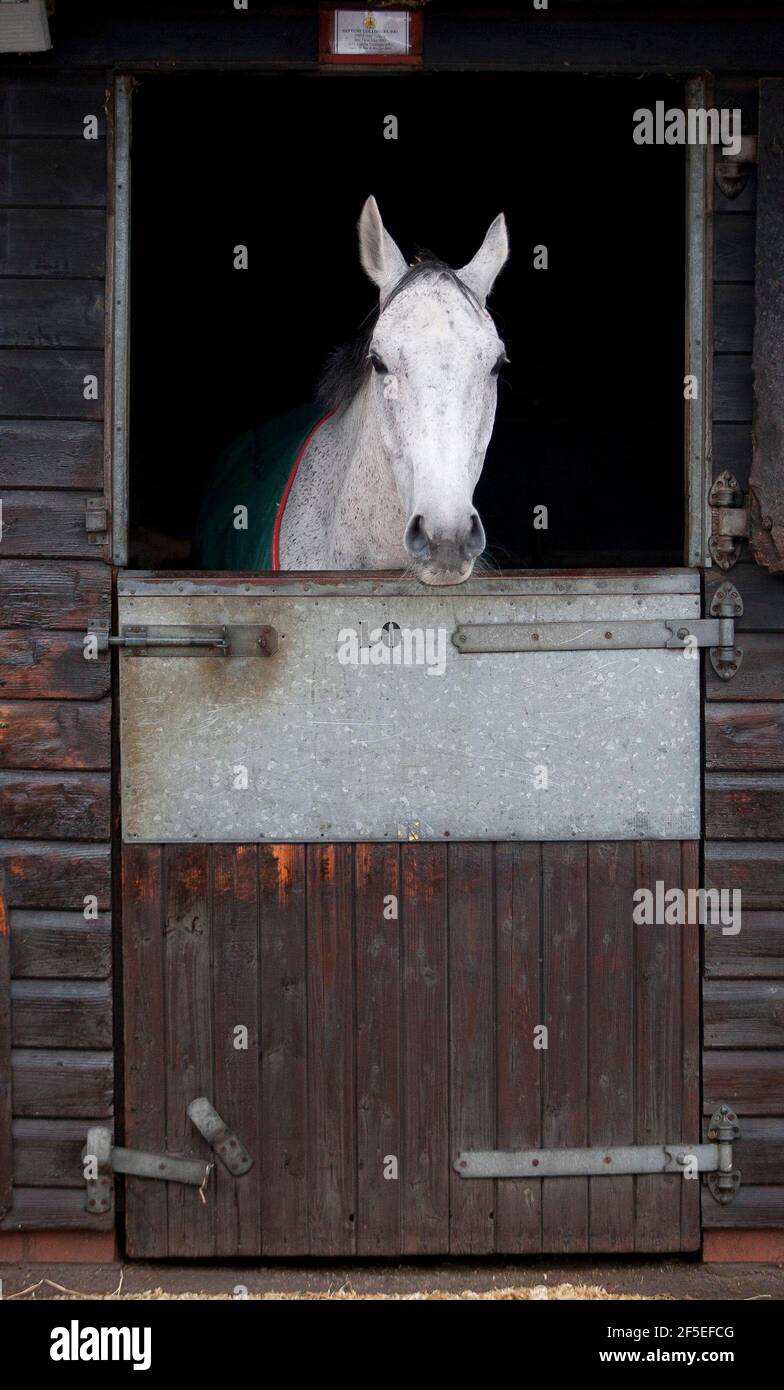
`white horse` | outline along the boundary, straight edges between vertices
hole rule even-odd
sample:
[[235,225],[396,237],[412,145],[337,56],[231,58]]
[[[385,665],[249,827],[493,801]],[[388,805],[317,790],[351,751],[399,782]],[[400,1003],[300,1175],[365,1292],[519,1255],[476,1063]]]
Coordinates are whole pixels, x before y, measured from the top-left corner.
[[322,381],[322,398],[332,413],[315,431],[301,457],[280,522],[280,568],[285,569],[408,569],[427,585],[454,584],[467,579],[485,546],[485,532],[472,500],[493,428],[497,393],[497,374],[507,355],[484,303],[509,253],[504,214],[494,219],[476,256],[458,272],[429,256],[409,266],[384,226],[374,197],[368,198],[359,221],[360,262],[380,293],[379,308],[360,340],[333,353]]

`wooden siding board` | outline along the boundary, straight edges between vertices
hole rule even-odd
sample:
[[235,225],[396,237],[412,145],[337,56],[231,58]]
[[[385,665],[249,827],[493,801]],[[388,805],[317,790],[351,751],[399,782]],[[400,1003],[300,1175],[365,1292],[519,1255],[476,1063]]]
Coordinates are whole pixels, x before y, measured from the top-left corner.
[[714,287],[713,304],[713,336],[714,348],[717,353],[750,354],[752,349],[754,322],[754,305],[753,286],[749,284],[719,284]]
[[733,704],[707,704],[705,711],[706,767],[709,771],[751,772],[760,771],[784,771],[784,702],[739,703]]
[[781,350],[784,337],[784,171],[784,78],[760,82],[758,157],[758,196],[756,222],[756,271],[755,286],[753,456],[749,489],[749,532],[751,553],[758,564],[771,572],[784,573],[784,486],[781,461],[784,456],[784,355]]
[[[712,476],[717,479],[725,470],[734,475],[743,489],[747,490],[752,454],[751,430],[748,423],[724,422],[714,419],[712,423]],[[706,584],[714,577],[709,572],[706,576]]]
[[741,930],[737,935],[726,935],[720,929],[706,929],[705,934],[705,973],[707,978],[784,978],[784,912],[744,911],[742,915]]
[[102,348],[104,336],[104,299],[102,282],[95,280],[53,280],[33,278],[0,278],[0,346],[26,348]]
[[0,859],[0,1219],[6,1214],[12,1203],[13,1167],[11,1128],[12,1122],[11,1057],[12,1045],[10,997],[11,983],[10,942],[10,909],[6,891],[4,866]]
[[16,839],[81,840],[86,837],[97,840],[110,839],[110,786],[108,773],[0,771],[0,835]]
[[[0,421],[0,480],[5,488],[77,489],[89,492],[100,491],[103,485],[103,426],[99,420],[10,419]],[[38,358],[32,365],[37,368]]]
[[704,1019],[704,1047],[709,1048],[784,1048],[784,984],[776,981],[752,980],[709,979],[704,982],[703,991]]
[[[154,1152],[166,1151],[166,1119],[164,1108],[166,1077],[163,953],[164,949],[163,852],[160,846],[124,845],[122,857],[123,928],[122,933],[123,978],[124,1082],[124,1141],[126,1146]],[[167,1182],[128,1177],[126,1181],[126,1238],[128,1255],[137,1258],[168,1255]]]
[[[542,1147],[579,1147],[587,1144],[588,1086],[587,950],[587,849],[585,844],[547,843],[542,845],[543,1001],[548,1046],[542,1053]],[[542,1248],[559,1253],[580,1253],[589,1249],[589,1194],[587,1177],[543,1179],[542,1189]]]
[[705,794],[705,833],[712,839],[781,840],[784,836],[784,773],[766,773],[753,775],[747,772],[710,772],[706,775]]
[[0,1231],[59,1231],[76,1230],[109,1231],[114,1228],[114,1213],[98,1214],[86,1212],[84,1192],[59,1188],[48,1189],[39,1187],[25,1188],[16,1187],[14,1191],[13,1205],[8,1213],[0,1222]]
[[0,767],[5,769],[22,768],[51,770],[64,769],[102,770],[110,767],[111,699],[107,698],[88,702],[43,700],[27,701],[0,701]]
[[464,1255],[490,1254],[495,1248],[494,1220],[496,1189],[495,1180],[465,1180],[451,1166],[461,1150],[495,1148],[495,1052],[494,944],[492,926],[494,911],[494,845],[465,843],[447,845],[449,893],[448,910],[450,1057],[450,1253]]
[[[754,278],[755,216],[750,212],[732,216],[717,214],[714,220],[714,284],[738,282],[752,282]],[[744,124],[744,133],[748,133]]]
[[[212,1172],[210,1197],[215,1207],[216,1255],[256,1255],[262,1247],[261,1234],[260,1096],[259,957],[258,920],[258,854],[256,845],[216,845],[210,847],[213,1011],[214,1015],[214,1105],[223,1120],[237,1134],[254,1160],[251,1170],[236,1178],[218,1162]],[[239,1028],[247,1029],[247,1036],[237,1033]]]
[[110,1051],[35,1049],[14,1049],[12,1056],[12,1078],[13,1114],[19,1117],[64,1118],[91,1115],[101,1119],[111,1116],[114,1096],[112,1055]]
[[307,845],[308,1038],[310,1190],[310,1243],[312,1255],[346,1255],[356,1253],[356,1155],[354,1001],[353,846],[344,844]]
[[[682,926],[653,925],[636,928],[636,979],[637,983],[635,1108],[637,1144],[663,1143],[680,1134],[682,1101],[683,1034],[681,994],[682,988]],[[636,1248],[647,1253],[676,1249],[680,1246],[681,1180],[680,1176],[641,1176],[636,1179]],[[647,842],[637,845],[636,886],[654,891],[656,882],[675,887],[681,884],[681,848],[671,842]]]
[[5,276],[71,277],[103,277],[105,269],[105,214],[103,209],[13,208],[0,208],[0,265]]
[[[740,1127],[741,1133],[733,1148],[734,1160],[741,1172],[743,1185],[784,1184],[784,1119],[773,1117],[743,1117]],[[706,1138],[710,1118],[705,1116],[704,1127]]]
[[[401,1035],[400,912],[400,849],[398,845],[358,844],[355,853],[357,1118],[357,1254],[362,1256],[399,1251],[401,1244],[400,1215],[401,1097],[400,1054]],[[397,1174],[388,1177],[385,1170],[391,1157],[398,1163]]]
[[[590,1131],[588,1138],[591,1146],[634,1144],[634,1086],[635,930],[632,918],[633,894],[636,888],[634,843],[596,843],[588,845],[588,918]],[[635,1178],[628,1176],[608,1176],[589,1180],[590,1222],[590,1249],[607,1252],[628,1250],[629,1231],[634,1229]]]
[[82,913],[13,910],[10,915],[11,929],[10,937],[12,974],[15,979],[110,979],[112,967],[111,917],[102,913],[96,920],[86,921]]
[[14,1161],[14,1182],[17,1187],[25,1187],[79,1189],[84,1200],[85,1190],[82,1157],[86,1134],[92,1125],[106,1126],[106,1119],[87,1119],[74,1120],[30,1119],[16,1119],[13,1123]]
[[58,843],[11,841],[0,841],[0,856],[6,867],[8,898],[10,907],[37,908],[56,910],[84,910],[86,896],[95,896],[98,910],[107,910],[110,906],[110,848],[109,844]]
[[752,421],[752,360],[750,351],[715,353],[713,365],[713,419],[720,421]]
[[97,547],[90,541],[86,528],[86,505],[90,493],[73,490],[8,490],[4,494],[4,527],[3,546],[5,555],[24,557],[56,556],[94,558]]
[[[163,931],[166,1150],[213,1161],[212,1150],[193,1125],[187,1113],[192,1099],[205,1096],[214,1104],[214,1069],[212,1023],[212,947],[214,931],[209,869],[209,847],[205,844],[172,844],[165,847],[163,887],[164,916]],[[168,1242],[170,1255],[182,1258],[210,1256],[217,1254],[215,1188],[211,1182],[206,1202],[201,1200],[198,1188],[170,1182],[168,1186]]]
[[[104,356],[102,352],[69,349],[42,349],[34,351],[15,349],[0,349],[0,416],[11,418],[31,418],[37,420],[44,416],[50,419],[101,420],[103,413],[103,382]],[[96,376],[99,388],[85,397],[87,376]]]
[[76,207],[101,207],[105,205],[107,194],[106,169],[106,149],[104,140],[27,139],[0,139],[0,205]]
[[739,1116],[752,1115],[767,1116],[784,1115],[784,1053],[780,1050],[763,1051],[707,1050],[703,1057],[703,1111],[710,1116],[722,1103],[730,1104]]
[[702,1196],[702,1210],[703,1226],[707,1229],[724,1228],[751,1229],[784,1228],[784,1186],[776,1185],[749,1186],[743,1183],[730,1204],[723,1206],[715,1201],[705,1189]]
[[29,980],[13,981],[11,988],[12,1024],[12,1039],[14,1047],[104,1049],[113,1046],[111,987],[105,982],[58,980]]
[[784,637],[776,633],[743,633],[739,645],[744,653],[742,664],[731,682],[723,681],[713,672],[712,666],[706,665],[706,698],[711,701],[731,702],[784,700]]
[[705,847],[705,886],[709,888],[741,889],[743,909],[776,909],[784,907],[784,843],[707,841]]
[[96,699],[108,694],[111,682],[110,664],[107,655],[91,660],[85,658],[83,636],[79,633],[48,631],[0,630],[0,692],[8,699]]
[[[541,1052],[534,1047],[535,1029],[542,1021],[540,981],[541,923],[541,850],[538,844],[499,843],[495,848],[496,904],[496,990],[497,1146],[506,1150],[541,1147]],[[496,1251],[506,1254],[528,1254],[542,1251],[541,1180],[510,1179],[497,1182],[495,1213]]]
[[[698,923],[685,924],[681,929],[682,951],[681,1051],[682,1055],[681,1128],[680,1139],[686,1143],[697,1143],[700,1139],[701,1053],[701,1000],[700,977],[701,929]],[[681,1250],[699,1250],[701,1241],[699,1178],[681,1182]],[[700,885],[700,843],[693,841],[681,844],[681,884],[686,893]]]
[[105,138],[105,108],[107,94],[103,81],[95,75],[71,75],[62,71],[52,74],[39,75],[28,71],[15,78],[6,77],[0,101],[0,134],[8,136],[36,137],[83,138],[85,115],[93,115],[97,118],[99,138]]
[[309,1251],[308,1058],[306,907],[305,847],[301,845],[259,845],[260,958],[263,1004],[261,1011],[261,1224],[265,1256],[282,1256]]
[[111,573],[107,565],[97,561],[62,561],[10,559],[0,559],[0,603],[5,627],[53,628],[63,630],[74,629],[83,634],[93,616],[109,620],[111,614]]

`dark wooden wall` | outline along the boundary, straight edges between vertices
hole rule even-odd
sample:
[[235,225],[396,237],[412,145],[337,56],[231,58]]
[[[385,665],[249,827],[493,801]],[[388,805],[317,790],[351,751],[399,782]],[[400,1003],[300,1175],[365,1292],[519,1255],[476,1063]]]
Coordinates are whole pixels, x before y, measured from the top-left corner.
[[[4,511],[0,555],[0,861],[4,865],[10,933],[13,1165],[13,1203],[2,1215],[0,1230],[106,1226],[107,1221],[85,1213],[80,1153],[88,1126],[113,1114],[110,888],[110,778],[111,710],[108,661],[85,661],[82,638],[90,615],[111,613],[111,570],[85,530],[85,502],[103,490],[104,286],[107,181],[104,80],[94,74],[88,77],[8,77],[0,83],[0,491]],[[83,117],[99,116],[101,139],[83,139]],[[95,895],[101,915],[94,921],[84,917],[84,896]],[[98,376],[98,400],[84,398],[84,375]]]
[[[733,1104],[741,1119],[743,1139],[737,1148],[743,1186],[733,1202],[724,1208],[703,1194],[704,1227],[758,1228],[784,1226],[784,577],[773,576],[754,564],[745,545],[741,560],[728,574],[744,599],[745,613],[739,624],[744,660],[737,678],[725,684],[708,672],[705,714],[705,885],[742,889],[742,931],[736,936],[724,936],[719,929],[706,929],[704,984],[704,1107],[706,1118],[721,1100]],[[714,245],[714,318],[713,477],[728,469],[747,487],[752,453],[752,352],[754,320],[756,171],[734,202],[715,190]],[[757,83],[718,84],[717,104],[742,107],[744,132],[757,130]],[[716,570],[706,585],[709,597],[724,575]]]

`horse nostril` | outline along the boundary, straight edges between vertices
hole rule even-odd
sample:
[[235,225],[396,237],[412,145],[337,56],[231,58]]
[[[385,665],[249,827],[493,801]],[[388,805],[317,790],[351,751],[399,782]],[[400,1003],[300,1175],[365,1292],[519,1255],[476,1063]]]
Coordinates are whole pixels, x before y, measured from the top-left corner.
[[430,552],[430,541],[425,529],[422,514],[412,516],[409,522],[404,535],[404,545],[408,552],[416,558],[426,558]]
[[462,548],[467,558],[473,558],[481,554],[485,547],[486,541],[485,531],[478,513],[475,510],[472,514],[469,529],[463,543]]

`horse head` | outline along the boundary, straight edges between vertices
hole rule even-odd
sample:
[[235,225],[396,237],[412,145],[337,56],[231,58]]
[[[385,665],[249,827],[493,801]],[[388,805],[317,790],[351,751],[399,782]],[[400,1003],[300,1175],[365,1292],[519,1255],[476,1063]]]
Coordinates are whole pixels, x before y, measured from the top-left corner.
[[508,256],[508,237],[503,213],[494,219],[475,257],[457,272],[435,258],[425,257],[409,267],[394,240],[385,229],[374,197],[369,197],[359,220],[360,260],[367,274],[380,291],[379,310],[367,350],[371,373],[369,409],[374,413],[377,430],[390,463],[407,523],[403,541],[419,580],[431,585],[456,584],[468,578],[485,545],[485,530],[471,499],[480,476],[495,417],[498,372],[507,355],[486,306],[487,297]]

